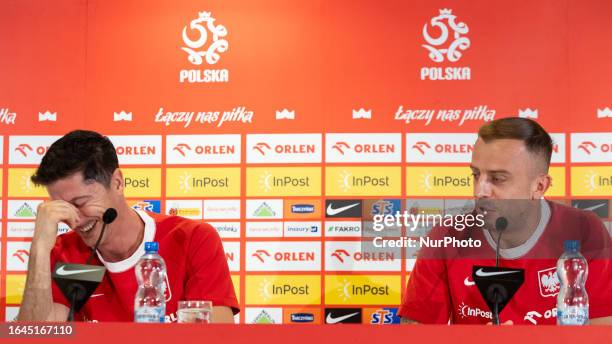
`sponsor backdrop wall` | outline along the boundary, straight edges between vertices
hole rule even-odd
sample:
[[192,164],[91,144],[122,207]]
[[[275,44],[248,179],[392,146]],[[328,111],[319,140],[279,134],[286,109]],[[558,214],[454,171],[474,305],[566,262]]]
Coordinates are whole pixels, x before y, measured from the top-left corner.
[[383,324],[397,322],[395,314],[414,262],[413,256],[361,255],[357,241],[363,228],[361,218],[402,210],[448,213],[464,210],[473,191],[468,164],[477,128],[487,121],[511,115],[535,119],[554,135],[553,182],[548,197],[596,211],[609,226],[609,199],[612,194],[612,50],[607,47],[612,30],[609,24],[610,1],[289,1],[126,1],[64,0],[52,2],[11,0],[0,3],[0,59],[1,247],[0,319],[13,320],[21,302],[36,206],[47,197],[44,189],[33,186],[28,179],[51,142],[70,130],[80,128],[96,130],[110,136],[116,146],[125,176],[126,194],[133,207],[208,221],[219,230],[242,308],[240,322],[311,323],[346,321]]

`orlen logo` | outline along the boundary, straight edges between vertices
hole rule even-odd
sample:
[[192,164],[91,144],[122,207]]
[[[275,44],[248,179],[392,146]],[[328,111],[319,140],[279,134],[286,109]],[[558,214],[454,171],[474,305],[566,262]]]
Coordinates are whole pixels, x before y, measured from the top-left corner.
[[258,249],[251,255],[260,261],[260,262],[265,263],[270,259],[277,262],[296,262],[311,261],[315,261],[316,257],[315,252],[275,252],[274,254],[270,254],[267,250],[262,249]]
[[304,144],[299,145],[293,144],[282,144],[271,146],[264,142],[259,142],[254,145],[253,150],[258,151],[261,155],[265,156],[267,152],[272,151],[278,154],[314,154],[316,150],[316,146],[311,144],[304,145]]
[[[182,33],[182,38],[185,46],[180,48],[188,54],[187,58],[193,65],[200,66],[204,61],[209,65],[214,65],[219,61],[221,57],[220,53],[226,52],[229,47],[229,43],[225,38],[228,32],[224,25],[214,25],[215,19],[210,12],[203,11],[198,13],[198,17],[190,21],[189,25],[184,27]],[[226,69],[213,69],[197,70],[181,70],[179,76],[180,82],[198,83],[219,82],[229,82],[229,71]],[[209,42],[209,34],[212,39]]]
[[425,151],[429,149],[431,149],[431,147],[427,142],[423,141],[417,141],[412,147],[412,148],[417,150],[418,151],[423,155],[425,155]]
[[583,141],[582,143],[578,145],[578,149],[582,149],[585,153],[590,155],[592,149],[596,149],[597,147],[593,142],[589,141]]
[[45,154],[49,147],[37,146],[39,147],[32,148],[32,146],[28,144],[24,143],[17,145],[14,150],[19,153],[24,157],[26,158],[28,157],[30,153],[35,152],[35,154],[42,156]]
[[21,261],[23,263],[25,263],[29,256],[29,251],[24,249],[20,249],[16,251],[11,255]]
[[[472,153],[474,148],[473,144],[435,144],[433,147],[433,152],[440,153],[463,154],[468,153]],[[418,141],[411,147],[426,156],[426,152],[432,149],[432,147],[428,142],[424,141]]]
[[235,145],[197,145],[193,148],[186,143],[179,143],[173,147],[173,150],[177,152],[184,157],[191,151],[198,155],[212,155],[231,154],[235,154]]
[[396,149],[396,146],[392,144],[356,144],[352,146],[347,143],[348,142],[340,141],[334,144],[331,148],[337,150],[340,154],[344,155],[345,151],[352,150],[356,153],[395,153]]
[[247,163],[280,163],[284,164],[291,163],[320,163],[322,154],[321,150],[322,142],[322,134],[296,134],[248,134],[246,139],[247,141]]
[[365,252],[357,251],[352,254],[344,249],[337,249],[330,255],[342,263],[344,263],[350,259],[351,259],[355,262],[362,262],[360,261],[368,262],[391,261],[396,259],[394,253],[390,252]]

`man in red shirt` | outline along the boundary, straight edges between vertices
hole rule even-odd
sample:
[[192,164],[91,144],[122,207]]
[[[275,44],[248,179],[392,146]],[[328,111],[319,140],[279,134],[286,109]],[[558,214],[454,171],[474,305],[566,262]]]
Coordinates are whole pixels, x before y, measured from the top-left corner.
[[[612,323],[612,266],[610,262],[612,242],[602,223],[594,213],[576,209],[560,204],[544,200],[543,196],[552,183],[548,172],[552,151],[552,140],[543,128],[533,120],[518,118],[504,118],[489,123],[480,128],[474,148],[470,167],[473,173],[475,204],[474,213],[485,217],[484,226],[458,231],[452,228],[437,227],[430,232],[429,239],[449,238],[478,240],[483,244],[479,247],[458,248],[448,247],[435,248],[431,247],[421,248],[415,267],[411,273],[402,305],[399,311],[403,323],[452,323],[485,324],[491,322],[492,313],[472,279],[473,265],[495,266],[495,251],[499,243],[501,267],[521,268],[525,270],[525,280],[514,296],[500,313],[500,322],[507,324],[556,324],[556,299],[560,286],[556,271],[556,261],[563,252],[563,240],[580,240],[582,252],[590,263],[586,287],[590,302],[591,324]],[[500,217],[506,217],[508,225],[499,241],[495,221]]]
[[[31,246],[26,284],[18,319],[33,321],[66,321],[69,311],[69,303],[51,279],[51,269],[59,262],[85,264],[102,230],[102,217],[107,208],[117,209],[118,216],[107,228],[95,253],[94,264],[102,264],[108,269],[101,283],[75,318],[90,321],[134,321],[134,299],[137,288],[134,266],[144,252],[144,242],[156,240],[159,244],[159,254],[164,258],[167,268],[166,291],[166,321],[175,321],[178,300],[205,300],[213,302],[212,322],[233,322],[233,316],[239,309],[220,238],[215,229],[208,224],[173,216],[165,216],[133,210],[126,202],[124,196],[124,180],[114,147],[108,138],[92,131],[72,131],[51,145],[32,179],[34,183],[46,186],[50,199],[38,206],[34,235]],[[57,237],[58,222],[67,223],[73,231]]]

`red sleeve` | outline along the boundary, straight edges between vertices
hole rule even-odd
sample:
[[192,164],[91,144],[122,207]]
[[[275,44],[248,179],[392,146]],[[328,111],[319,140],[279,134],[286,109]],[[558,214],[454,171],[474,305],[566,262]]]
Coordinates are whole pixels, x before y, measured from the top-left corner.
[[[426,248],[420,248],[413,271],[410,273],[408,283],[401,307],[398,313],[401,317],[407,318],[421,323],[432,324],[447,324],[449,320],[452,308],[446,262],[445,258],[445,251],[439,248]],[[442,239],[448,234],[448,230],[441,227],[436,227],[430,231],[428,237],[434,240]]]
[[238,302],[235,293],[221,240],[216,230],[210,224],[204,223],[194,229],[188,248],[187,267],[188,276],[185,288],[185,298],[188,300],[203,300],[212,301],[214,306],[229,306],[236,315],[239,311]]
[[416,263],[413,270],[410,274],[408,283],[402,304],[398,313],[402,317],[422,323],[429,324],[447,324],[450,316],[451,303],[445,263],[442,259],[427,259],[419,258]]
[[612,241],[602,221],[593,213],[585,213],[581,226],[587,232],[581,250],[589,261],[589,268],[587,278],[586,287],[589,298],[589,318],[595,318],[612,316],[612,255]]

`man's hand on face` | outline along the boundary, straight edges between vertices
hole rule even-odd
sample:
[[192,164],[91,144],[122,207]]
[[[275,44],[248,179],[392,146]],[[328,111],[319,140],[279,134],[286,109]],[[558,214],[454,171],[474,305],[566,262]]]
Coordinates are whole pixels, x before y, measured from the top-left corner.
[[63,200],[46,201],[38,206],[37,211],[33,241],[32,245],[44,252],[50,252],[56,241],[58,228],[58,224],[62,222],[66,223],[70,228],[75,228],[80,221],[79,212],[75,206]]

